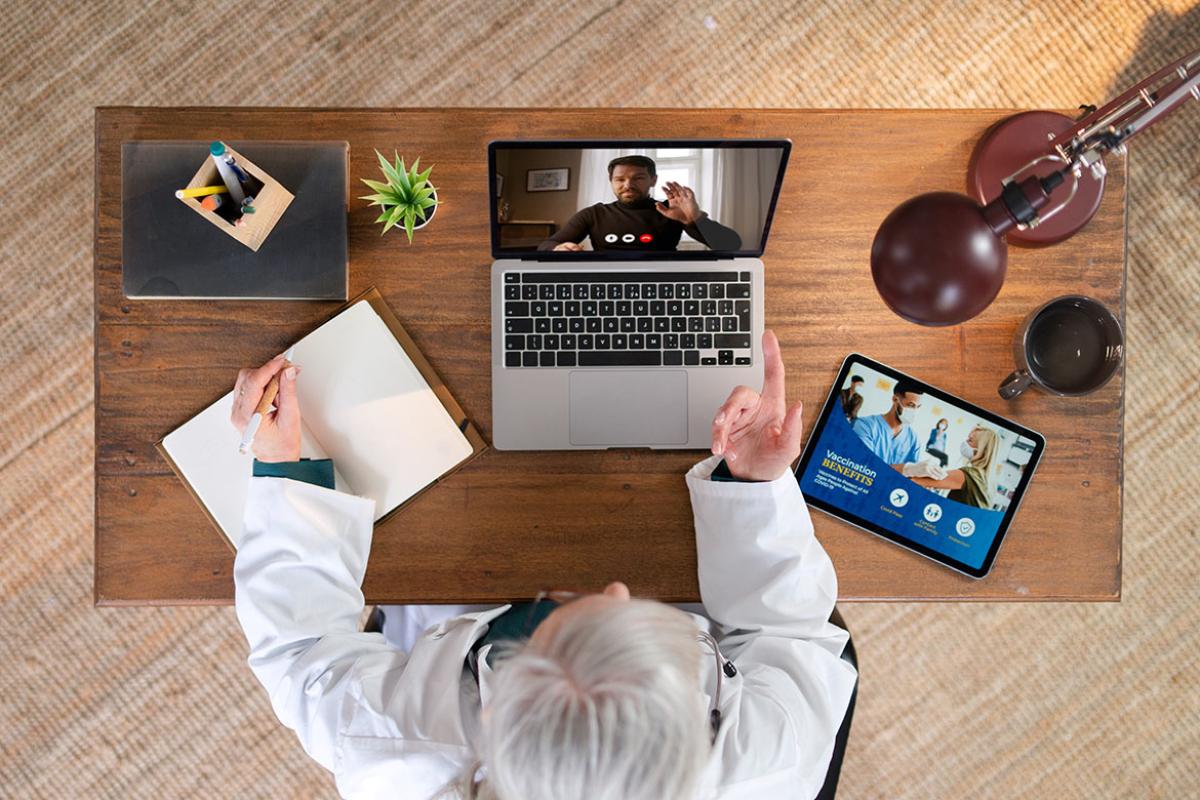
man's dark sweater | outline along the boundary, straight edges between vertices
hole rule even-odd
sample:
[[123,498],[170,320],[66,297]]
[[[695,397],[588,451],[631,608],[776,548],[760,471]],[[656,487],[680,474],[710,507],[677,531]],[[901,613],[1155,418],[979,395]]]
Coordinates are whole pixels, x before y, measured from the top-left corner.
[[[740,235],[703,215],[695,224],[686,226],[661,214],[655,207],[655,201],[649,197],[635,203],[627,204],[616,201],[605,204],[597,204],[579,211],[570,218],[564,227],[539,245],[539,250],[552,250],[559,244],[569,242],[579,243],[589,237],[593,251],[598,252],[609,250],[643,251],[676,251],[683,231],[712,250],[736,251],[741,249]],[[650,241],[641,241],[644,235],[650,235]]]

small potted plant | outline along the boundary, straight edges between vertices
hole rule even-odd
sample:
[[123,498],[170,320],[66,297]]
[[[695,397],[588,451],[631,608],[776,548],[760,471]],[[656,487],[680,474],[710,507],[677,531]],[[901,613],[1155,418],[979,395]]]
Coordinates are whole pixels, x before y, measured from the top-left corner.
[[428,180],[433,167],[419,173],[419,157],[407,170],[403,160],[397,153],[395,163],[391,163],[376,150],[386,182],[361,179],[376,193],[359,198],[381,207],[382,212],[376,221],[384,223],[381,235],[394,226],[403,226],[410,244],[415,230],[427,225],[432,219],[439,203],[436,188]]

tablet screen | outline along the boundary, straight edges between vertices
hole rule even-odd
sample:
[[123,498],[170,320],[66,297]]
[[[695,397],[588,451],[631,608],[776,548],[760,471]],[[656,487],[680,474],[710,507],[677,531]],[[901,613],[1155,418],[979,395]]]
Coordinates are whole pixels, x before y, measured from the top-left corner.
[[1037,433],[956,398],[914,378],[856,354],[846,359],[795,473],[809,504],[977,578],[988,572],[1043,449],[1045,440]]

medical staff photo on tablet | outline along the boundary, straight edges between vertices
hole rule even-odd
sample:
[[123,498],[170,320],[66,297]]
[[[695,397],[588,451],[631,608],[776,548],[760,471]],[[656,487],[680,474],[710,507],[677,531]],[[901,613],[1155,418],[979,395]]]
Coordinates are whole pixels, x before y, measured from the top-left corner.
[[810,505],[975,578],[982,578],[989,571],[1044,447],[1043,436],[856,353],[846,359],[797,468],[797,480]]

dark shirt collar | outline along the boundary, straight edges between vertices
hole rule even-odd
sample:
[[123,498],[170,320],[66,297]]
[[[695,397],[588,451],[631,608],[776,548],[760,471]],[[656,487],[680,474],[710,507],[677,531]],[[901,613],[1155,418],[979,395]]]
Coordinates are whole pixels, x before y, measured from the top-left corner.
[[611,207],[638,210],[643,210],[655,208],[656,202],[652,197],[647,196],[633,203],[627,204],[617,199],[608,205]]

